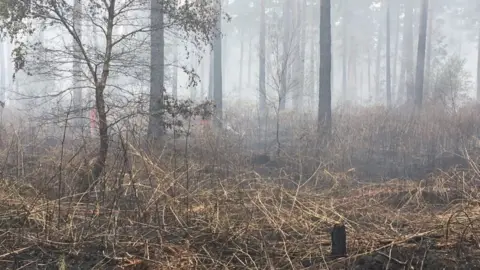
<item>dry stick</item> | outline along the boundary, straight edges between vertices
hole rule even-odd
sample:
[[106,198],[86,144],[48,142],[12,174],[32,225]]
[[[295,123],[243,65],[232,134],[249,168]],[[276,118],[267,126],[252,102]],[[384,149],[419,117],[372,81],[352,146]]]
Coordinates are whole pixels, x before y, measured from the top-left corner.
[[17,255],[24,251],[29,249],[33,247],[34,246],[29,246],[27,247],[21,248],[14,251],[3,254],[0,255],[0,259],[3,258],[13,255]]
[[[64,148],[66,137],[66,133],[68,121],[69,113],[67,112],[64,123],[63,135],[62,136],[61,151],[60,162],[58,168],[58,176],[59,180],[58,189],[58,196],[60,199],[61,195],[62,184],[63,178],[62,180],[63,166],[64,152]],[[58,222],[57,226],[60,226],[61,220],[61,201],[59,198],[58,203]]]

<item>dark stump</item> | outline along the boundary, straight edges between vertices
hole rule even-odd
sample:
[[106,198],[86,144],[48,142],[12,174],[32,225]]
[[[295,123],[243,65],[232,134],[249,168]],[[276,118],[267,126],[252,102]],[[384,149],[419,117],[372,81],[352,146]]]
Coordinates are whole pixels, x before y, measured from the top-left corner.
[[331,255],[333,258],[344,257],[347,255],[346,234],[346,230],[345,225],[341,224],[335,224],[331,232]]

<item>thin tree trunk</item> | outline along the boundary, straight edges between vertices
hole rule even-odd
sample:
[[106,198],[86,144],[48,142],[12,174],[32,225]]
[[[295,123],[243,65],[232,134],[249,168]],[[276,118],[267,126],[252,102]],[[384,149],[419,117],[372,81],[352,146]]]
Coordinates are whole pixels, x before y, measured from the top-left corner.
[[252,39],[250,36],[249,40],[248,57],[248,68],[247,73],[248,73],[247,77],[248,81],[247,81],[249,88],[252,84],[252,72],[251,68],[252,62]]
[[266,52],[266,34],[265,11],[265,0],[261,0],[260,7],[260,28],[259,39],[260,43],[259,60],[259,108],[260,114],[262,118],[266,115],[266,84],[265,80],[266,74],[265,62]]
[[415,86],[414,85],[414,60],[413,53],[414,55],[413,49],[414,45],[413,40],[413,13],[412,0],[406,0],[405,18],[404,25],[404,35],[405,46],[404,50],[405,58],[405,85],[407,100],[408,103],[412,103],[414,99]]
[[[394,53],[393,67],[392,76],[392,91],[397,89],[398,83],[398,73],[397,75],[399,48],[400,27],[400,21],[399,16],[400,10],[398,6],[397,7],[397,11],[395,20],[396,20],[395,44]],[[398,91],[396,94],[391,93],[398,99]]]
[[[218,129],[222,127],[223,111],[222,113],[223,107],[222,70],[222,38],[220,34],[214,41],[214,90],[215,112],[215,125]],[[218,8],[217,28],[222,30],[222,4],[221,0],[217,0],[219,9]]]
[[290,43],[290,25],[291,21],[290,14],[290,0],[285,0],[283,8],[283,30],[284,30],[282,51],[283,49],[281,72],[281,82],[279,94],[278,106],[279,106],[278,110],[280,111],[284,110],[286,106],[287,88],[287,83],[289,72],[288,61],[291,53],[289,45]]
[[[315,30],[316,26],[314,22],[314,12],[313,8],[311,12],[310,23],[311,30],[310,35],[310,54],[309,73],[308,80],[310,91],[310,96],[309,100],[311,101],[315,101],[318,96],[318,94],[316,94],[316,86],[315,82],[317,77],[316,75],[317,73],[315,67],[315,46],[316,42],[315,38],[316,34]],[[314,110],[315,103],[311,102],[310,105],[310,109]]]
[[299,16],[300,26],[301,27],[300,32],[300,59],[299,82],[299,87],[300,101],[302,106],[304,107],[306,106],[303,106],[305,98],[305,65],[306,43],[306,28],[307,22],[303,20],[306,14],[307,8],[306,9],[307,1],[305,0],[302,2],[300,9],[301,16]]
[[479,31],[478,36],[478,40],[477,57],[477,76],[476,80],[477,86],[477,102],[480,101],[480,26],[478,30]]
[[243,96],[242,95],[244,92],[242,88],[243,88],[243,73],[244,55],[244,37],[243,30],[240,35],[240,54],[239,73],[238,86],[239,92],[240,90],[239,96]]
[[390,4],[387,0],[386,13],[386,85],[387,103],[387,107],[391,107],[392,103],[391,82],[391,64],[390,39]]
[[296,3],[292,3],[295,5],[294,9],[295,11],[294,16],[295,30],[300,33],[295,40],[295,50],[294,63],[295,69],[290,71],[294,74],[293,75],[294,80],[296,83],[295,88],[296,90],[294,94],[294,108],[298,111],[303,111],[303,75],[302,68],[303,64],[302,51],[302,47],[304,47],[303,36],[302,32],[303,30],[303,10],[302,12],[303,1],[297,1]]
[[433,31],[433,7],[430,7],[428,21],[428,28],[426,56],[425,71],[425,82],[424,86],[425,86],[424,92],[426,95],[430,95],[430,91],[431,69],[431,63],[433,40],[432,41],[433,35],[432,37]]
[[178,48],[177,44],[174,44],[174,58],[173,62],[172,85],[172,94],[173,98],[178,99],[178,66],[177,68],[178,62]]
[[371,71],[372,58],[371,54],[371,49],[370,47],[368,48],[367,71],[368,90],[369,100],[373,102],[374,94],[371,80],[372,76]]
[[214,96],[214,54],[212,50],[210,51],[209,60],[209,77],[208,94],[208,98],[209,100],[213,100]]
[[149,139],[154,140],[160,139],[165,134],[163,116],[164,102],[164,48],[165,44],[164,29],[164,21],[163,0],[151,0],[151,26],[152,26],[150,55],[151,59],[150,78],[150,116],[148,128],[148,135]]
[[[74,58],[72,70],[73,76],[73,106],[74,112],[73,114],[75,118],[74,122],[74,126],[78,133],[82,127],[84,123],[82,90],[81,79],[82,75],[81,64],[81,48],[79,42],[73,42]],[[81,0],[74,0],[73,13],[73,28],[77,36],[78,40],[82,40],[82,22],[83,16]]]
[[380,24],[379,28],[377,40],[377,47],[376,72],[376,81],[375,100],[376,102],[380,102],[381,92],[381,82],[380,78],[381,78],[380,74],[381,64],[380,66],[381,60],[381,50],[383,46],[382,39],[383,41],[383,28]]
[[206,96],[205,90],[206,86],[205,69],[205,58],[202,58],[199,65],[200,65],[200,80],[201,78],[200,85],[200,98],[201,102],[203,102]]
[[328,136],[331,134],[332,123],[331,112],[331,78],[332,50],[331,46],[332,42],[331,31],[331,9],[330,0],[322,0],[320,6],[320,57],[319,62],[320,66],[319,75],[319,97],[318,120],[318,129],[319,133]]
[[[92,168],[90,176],[93,178],[91,183],[89,183],[90,188],[93,187],[104,170],[108,152],[109,144],[107,113],[105,104],[104,93],[106,87],[110,72],[111,61],[113,52],[113,34],[115,14],[115,6],[114,3],[108,8],[106,34],[105,32],[106,46],[104,60],[102,64],[102,70],[99,80],[97,74],[91,74],[95,79],[95,103],[98,116],[99,135],[100,139],[99,147],[99,151]],[[159,19],[163,20],[163,15],[161,15]],[[163,49],[163,43],[161,43],[162,47]]]
[[6,52],[6,48],[4,40],[0,38],[0,101],[4,103],[5,103],[6,99],[6,90],[7,86],[6,81],[7,67],[6,63],[8,58],[6,57],[7,53]]
[[347,11],[348,3],[344,3],[343,8],[343,12],[342,29],[343,33],[342,44],[342,49],[343,53],[342,54],[342,99],[344,102],[347,101],[347,71],[347,59],[348,55],[347,40],[348,36],[347,29],[348,24],[347,19],[348,16]]
[[417,54],[416,80],[415,83],[415,103],[416,107],[420,109],[422,107],[423,99],[424,75],[425,63],[426,40],[427,34],[428,9],[428,0],[423,0],[422,3],[421,15],[419,29],[419,38]]

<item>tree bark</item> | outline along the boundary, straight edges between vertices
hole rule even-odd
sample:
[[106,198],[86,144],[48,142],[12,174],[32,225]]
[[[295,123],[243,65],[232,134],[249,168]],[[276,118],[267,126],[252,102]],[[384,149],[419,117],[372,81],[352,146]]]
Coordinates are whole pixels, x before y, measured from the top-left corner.
[[[223,108],[222,69],[222,37],[220,32],[214,42],[214,90],[215,112],[215,119],[214,123],[217,128],[222,128],[222,112]],[[218,6],[217,28],[221,33],[222,27],[222,0],[217,0]]]
[[381,75],[380,77],[381,71],[380,73],[381,65],[381,52],[383,45],[382,43],[383,39],[383,28],[380,24],[379,28],[377,40],[377,50],[376,69],[375,73],[376,77],[375,84],[376,82],[375,93],[375,99],[376,103],[380,102],[381,92],[381,79],[380,81]]
[[164,107],[164,46],[165,42],[164,33],[164,19],[163,0],[151,0],[151,16],[150,21],[152,29],[151,34],[151,42],[150,55],[151,59],[150,76],[150,115],[148,129],[148,135],[149,139],[155,141],[163,137],[165,132],[164,129],[163,113]]
[[348,25],[347,18],[348,17],[347,10],[348,5],[347,1],[344,1],[343,8],[342,30],[343,34],[342,41],[342,52],[343,50],[342,57],[342,99],[344,102],[347,101],[347,71],[347,65],[348,59],[347,61],[348,53],[347,43],[348,36],[347,29]]
[[431,68],[432,46],[433,46],[432,41],[433,43],[432,37],[433,39],[433,8],[431,5],[430,8],[428,18],[428,22],[427,29],[428,27],[427,42],[425,70],[425,85],[424,83],[425,88],[424,90],[425,94],[429,95],[430,93]]
[[214,96],[214,55],[213,50],[210,50],[209,61],[209,77],[208,94],[208,98],[209,100],[213,100]]
[[[83,92],[81,82],[82,73],[81,66],[81,50],[79,42],[73,42],[74,58],[72,69],[73,85],[73,107],[74,113],[72,114],[75,118],[74,123],[74,128],[78,133],[84,125],[83,102],[83,98],[82,96]],[[73,29],[75,33],[79,40],[82,40],[82,21],[83,17],[82,6],[81,0],[74,0],[73,11]]]
[[331,5],[330,0],[322,0],[320,6],[320,56],[319,63],[320,67],[319,72],[319,97],[318,120],[318,130],[320,135],[321,133],[325,137],[329,137],[331,133],[332,122],[331,113],[331,80],[332,50],[331,46],[332,42],[331,29]]
[[391,107],[392,103],[391,82],[391,59],[390,54],[391,56],[390,47],[390,4],[387,0],[386,9],[386,87],[387,103],[387,107]]
[[251,82],[252,76],[251,66],[252,64],[252,39],[253,38],[249,37],[248,58],[247,81],[249,88],[252,84],[252,80]]
[[279,94],[278,101],[278,110],[280,111],[284,110],[286,106],[287,88],[287,83],[289,71],[288,62],[291,51],[290,44],[290,25],[291,21],[290,12],[291,11],[290,0],[284,0],[283,13],[283,31],[284,29],[283,38],[283,44],[282,48],[283,50],[281,70],[281,76],[280,81],[281,81]]
[[6,99],[6,84],[7,64],[6,65],[7,61],[8,58],[6,56],[7,54],[5,50],[6,48],[4,40],[0,38],[0,101],[4,103],[5,103]]
[[420,22],[419,29],[419,37],[417,55],[416,79],[415,84],[415,106],[419,109],[422,107],[423,99],[424,75],[425,63],[426,41],[427,33],[428,9],[428,0],[423,0],[422,3]]
[[260,114],[262,118],[266,115],[266,84],[265,80],[266,74],[265,62],[266,46],[266,34],[265,11],[265,0],[260,0],[260,30],[259,39],[260,43],[259,60],[259,108]]
[[414,79],[413,62],[414,58],[413,53],[413,9],[412,0],[406,0],[405,9],[404,34],[404,41],[405,69],[405,73],[404,86],[406,90],[407,102],[412,103],[414,99],[414,91],[415,93],[414,84]]
[[178,48],[177,44],[174,44],[174,56],[173,65],[172,70],[173,68],[172,77],[172,94],[173,98],[177,99],[178,97],[178,54]]
[[[397,89],[398,79],[397,69],[398,67],[399,44],[400,30],[400,22],[399,15],[400,11],[398,5],[397,7],[397,11],[395,19],[396,21],[396,25],[395,30],[396,28],[395,37],[394,58],[393,62],[392,79],[392,88],[391,86],[392,91],[395,89]],[[398,93],[396,93],[396,96],[398,99]],[[392,96],[395,96],[395,95],[392,94]]]
[[314,22],[315,13],[313,9],[312,10],[310,14],[310,25],[311,29],[310,36],[310,54],[309,73],[308,80],[310,91],[310,95],[311,93],[309,100],[311,101],[310,105],[310,109],[314,109],[316,105],[314,102],[315,101],[318,94],[316,94],[316,86],[315,82],[317,77],[316,74],[317,73],[315,67],[315,43],[316,45],[315,37],[316,35],[315,28],[317,28]]
[[244,92],[242,88],[243,88],[243,73],[244,55],[244,35],[243,31],[241,31],[240,36],[240,56],[239,73],[238,86],[239,96],[243,96],[242,95]]
[[478,30],[479,31],[478,35],[478,39],[477,56],[477,75],[476,79],[477,95],[477,102],[480,101],[480,26]]

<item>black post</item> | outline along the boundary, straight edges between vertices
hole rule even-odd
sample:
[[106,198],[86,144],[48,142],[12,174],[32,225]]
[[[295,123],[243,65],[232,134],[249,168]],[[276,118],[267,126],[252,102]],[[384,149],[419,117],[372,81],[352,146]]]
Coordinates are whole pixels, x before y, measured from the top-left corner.
[[347,255],[346,234],[346,230],[345,225],[341,224],[335,224],[331,232],[331,256],[335,258],[341,257],[345,257]]

